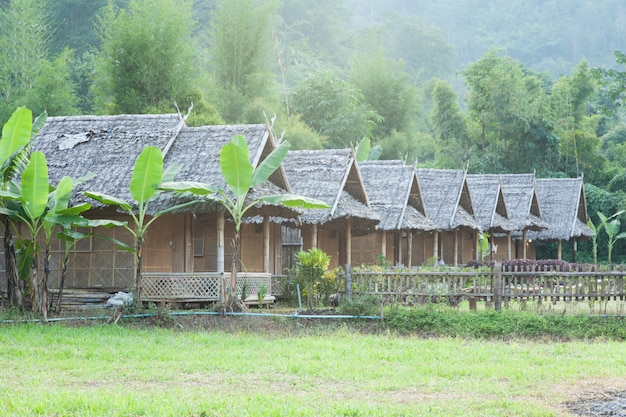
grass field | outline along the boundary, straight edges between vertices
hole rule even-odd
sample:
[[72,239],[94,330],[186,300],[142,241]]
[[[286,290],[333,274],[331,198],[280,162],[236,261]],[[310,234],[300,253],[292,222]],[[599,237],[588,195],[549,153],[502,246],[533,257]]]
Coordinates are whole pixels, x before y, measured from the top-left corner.
[[600,339],[562,342],[531,340],[491,340],[455,337],[427,338],[385,332],[370,334],[356,331],[343,323],[311,328],[281,332],[278,319],[218,318],[212,320],[237,320],[237,329],[212,328],[210,324],[183,331],[176,324],[171,328],[146,327],[134,324],[77,326],[31,324],[17,325],[0,325],[0,416],[375,416],[570,416],[565,403],[582,398],[626,389],[626,343]]

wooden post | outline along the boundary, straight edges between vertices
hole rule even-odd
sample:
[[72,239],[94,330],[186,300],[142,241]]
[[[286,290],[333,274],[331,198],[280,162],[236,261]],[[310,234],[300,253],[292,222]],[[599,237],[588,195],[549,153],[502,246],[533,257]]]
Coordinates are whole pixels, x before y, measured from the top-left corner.
[[454,229],[453,241],[453,245],[454,245],[453,249],[453,253],[454,259],[453,264],[455,267],[458,266],[458,229]]
[[439,232],[440,231],[436,230],[433,235],[434,236],[433,251],[433,256],[435,259],[435,265],[438,263],[439,259],[439,253],[438,248],[439,244],[438,243]]
[[187,213],[184,217],[185,227],[185,255],[184,253],[185,261],[184,272],[194,272],[193,233],[193,216],[191,213]]
[[350,300],[351,298],[352,300],[352,284],[351,265],[346,263],[345,268],[345,291],[346,299]]
[[264,216],[263,221],[263,270],[266,274],[270,272],[270,225],[268,216]]
[[397,231],[396,233],[395,231],[397,246],[397,255],[396,264],[399,264],[404,265],[403,252],[403,242],[402,233],[401,231]]
[[526,229],[524,229],[522,235],[522,246],[523,244],[522,253],[522,258],[525,259],[527,258],[527,250],[526,233]]
[[494,297],[495,310],[500,312],[502,304],[502,262],[497,260],[494,264],[493,271],[494,273],[493,278],[492,289]]
[[512,259],[512,241],[511,232],[508,232],[507,235],[507,259],[510,260]]
[[558,260],[562,260],[562,240],[560,239],[558,240],[557,249],[557,258]]
[[224,223],[225,225],[224,218],[224,213],[219,211],[217,219],[217,266],[217,273],[224,273]]
[[317,224],[313,224],[311,227],[311,248],[317,248],[318,244],[318,229]]
[[411,231],[407,231],[407,266],[410,268],[412,265],[412,242],[413,234]]
[[386,248],[387,246],[387,233],[384,229],[381,234],[381,255],[386,258],[387,256]]
[[345,243],[346,263],[350,265],[351,265],[351,254],[352,250],[351,231],[351,219],[349,216],[346,220],[347,224],[346,223],[345,236]]

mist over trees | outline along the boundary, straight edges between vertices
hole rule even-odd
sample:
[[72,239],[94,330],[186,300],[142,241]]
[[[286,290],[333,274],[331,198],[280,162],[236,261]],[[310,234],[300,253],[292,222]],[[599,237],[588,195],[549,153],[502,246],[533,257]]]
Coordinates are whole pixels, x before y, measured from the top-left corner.
[[[37,113],[46,109],[50,115],[176,112],[175,102],[183,113],[193,103],[189,124],[260,123],[276,115],[275,129],[297,149],[349,147],[366,137],[383,149],[381,157],[429,167],[464,168],[473,173],[536,172],[538,176],[585,176],[590,216],[597,223],[596,211],[610,214],[626,206],[626,126],[623,122],[626,83],[626,25],[626,5],[620,0],[490,0],[320,0],[313,3],[305,0],[0,0],[0,124],[6,121],[16,105],[27,105]],[[15,50],[26,51],[19,56],[11,55]]]

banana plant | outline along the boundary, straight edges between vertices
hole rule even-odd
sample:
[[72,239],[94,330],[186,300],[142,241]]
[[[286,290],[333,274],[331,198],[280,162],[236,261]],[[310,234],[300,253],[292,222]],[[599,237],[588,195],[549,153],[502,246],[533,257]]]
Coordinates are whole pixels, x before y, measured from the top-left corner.
[[134,293],[138,307],[142,302],[142,247],[147,232],[152,223],[163,214],[179,210],[190,205],[197,203],[197,201],[191,201],[173,206],[155,213],[149,218],[148,211],[150,203],[156,200],[163,191],[157,188],[164,182],[172,182],[179,170],[179,166],[171,166],[164,170],[162,153],[159,148],[152,146],[146,146],[136,160],[132,173],[129,189],[134,202],[128,202],[116,197],[93,191],[85,191],[85,195],[103,204],[117,207],[128,214],[131,218],[131,224],[125,223],[122,227],[129,231],[135,240],[134,247],[126,245],[117,247],[126,250],[134,254],[135,260]]
[[603,213],[597,212],[608,238],[607,246],[608,250],[608,254],[607,263],[611,265],[611,260],[612,250],[617,240],[621,239],[626,237],[626,232],[618,233],[621,225],[618,216],[624,213],[624,210],[618,212],[607,218]]
[[490,252],[490,241],[489,243],[490,234],[485,232],[479,234],[478,245],[478,253],[482,262],[484,259]]
[[[47,114],[43,113],[33,121],[32,113],[28,108],[18,107],[3,127],[0,142],[0,190],[6,190],[12,184],[12,180],[28,165],[28,156],[30,152],[30,143],[45,122]],[[22,281],[18,273],[13,240],[13,233],[14,227],[9,216],[4,216],[3,221],[4,231],[3,242],[5,257],[5,268],[7,279],[7,293],[10,306],[23,307],[24,298]],[[6,207],[7,200],[0,198],[0,206]]]
[[378,160],[381,155],[383,150],[381,146],[377,145],[373,147],[371,145],[371,141],[368,137],[364,137],[355,147],[355,151],[357,162],[361,162],[369,160]]
[[247,201],[250,190],[266,182],[269,178],[280,166],[287,153],[289,146],[288,142],[283,142],[276,148],[255,168],[250,162],[248,146],[243,135],[235,135],[230,142],[222,147],[220,151],[220,170],[230,192],[218,187],[204,183],[184,181],[180,182],[164,182],[160,189],[182,193],[188,193],[220,203],[232,218],[235,226],[235,236],[232,241],[233,251],[229,288],[227,293],[222,290],[221,299],[223,309],[231,309],[238,302],[236,294],[236,280],[237,276],[242,222],[248,210],[260,203],[279,204],[289,207],[314,208],[330,208],[325,202],[291,194],[284,194],[268,196],[262,196],[252,201]]
[[592,249],[594,261],[594,264],[597,264],[597,257],[598,241],[597,243],[598,236],[601,230],[603,229],[604,225],[601,221],[597,226],[589,219],[587,223],[588,227],[594,232],[593,236],[591,237],[592,241]]
[[40,247],[37,239],[41,231],[46,225],[46,216],[50,211],[48,207],[49,202],[54,200],[50,191],[47,163],[44,155],[40,152],[32,152],[28,164],[22,173],[20,183],[12,182],[7,190],[0,190],[0,195],[8,204],[0,208],[1,213],[13,220],[14,225],[18,223],[23,224],[27,229],[28,235],[19,235],[16,244],[16,253],[18,257],[18,269],[20,276],[30,284],[32,310],[47,319],[48,301],[47,280],[45,276],[41,276],[38,271]]

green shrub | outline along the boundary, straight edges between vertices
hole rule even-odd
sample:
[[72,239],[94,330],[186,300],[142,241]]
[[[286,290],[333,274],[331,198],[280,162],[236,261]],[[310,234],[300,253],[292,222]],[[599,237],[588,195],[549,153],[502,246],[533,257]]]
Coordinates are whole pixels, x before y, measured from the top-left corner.
[[301,251],[296,254],[296,272],[297,282],[304,288],[307,298],[308,309],[313,309],[315,295],[319,294],[319,290],[323,283],[323,278],[328,269],[330,262],[330,256],[318,248],[313,248],[307,251]]
[[373,316],[378,314],[380,309],[380,298],[370,294],[364,294],[362,295],[357,295],[349,299],[343,298],[338,307],[338,312],[341,314],[357,316]]

